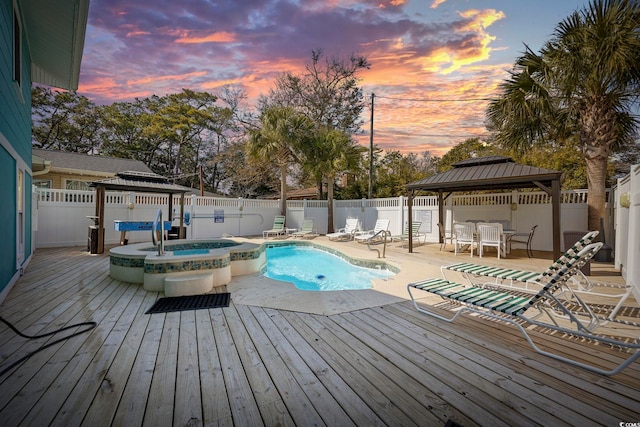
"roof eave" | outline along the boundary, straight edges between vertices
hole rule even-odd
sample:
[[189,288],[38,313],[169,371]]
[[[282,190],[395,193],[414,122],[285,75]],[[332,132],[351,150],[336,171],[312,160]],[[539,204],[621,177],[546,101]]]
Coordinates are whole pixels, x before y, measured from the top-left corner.
[[89,0],[22,0],[20,3],[29,50],[31,54],[31,78],[34,82],[69,90],[78,90],[79,77],[88,17]]

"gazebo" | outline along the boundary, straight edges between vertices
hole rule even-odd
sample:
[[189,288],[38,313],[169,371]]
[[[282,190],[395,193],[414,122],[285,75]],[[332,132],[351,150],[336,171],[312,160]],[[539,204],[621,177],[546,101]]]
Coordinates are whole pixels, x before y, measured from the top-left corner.
[[[560,189],[563,172],[514,163],[511,158],[502,156],[489,156],[478,158],[471,158],[454,164],[452,169],[406,185],[408,192],[408,215],[409,229],[412,229],[412,213],[413,199],[417,191],[429,191],[438,193],[439,222],[444,223],[444,200],[454,192],[464,192],[488,190],[530,188],[540,188],[552,197],[552,213],[553,253],[556,260],[560,255]],[[410,232],[409,237],[409,252],[413,252],[413,240]]]
[[152,173],[128,171],[117,173],[115,177],[93,182],[89,185],[96,188],[96,202],[95,211],[96,225],[98,226],[97,247],[97,253],[104,253],[104,228],[105,194],[107,190],[116,191],[155,193],[169,194],[168,211],[170,216],[173,209],[173,194],[180,194],[180,213],[179,238],[184,238],[183,232],[184,228],[184,194],[193,191],[192,189],[171,183],[166,177]]

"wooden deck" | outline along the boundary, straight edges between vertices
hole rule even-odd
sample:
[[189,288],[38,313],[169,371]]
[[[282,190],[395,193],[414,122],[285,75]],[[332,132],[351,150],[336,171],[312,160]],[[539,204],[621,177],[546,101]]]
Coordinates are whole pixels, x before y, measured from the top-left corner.
[[[420,314],[407,301],[328,316],[230,303],[228,308],[144,315],[160,294],[146,292],[139,286],[110,279],[108,255],[91,256],[80,248],[39,249],[26,272],[0,307],[0,315],[28,334],[38,334],[79,322],[96,321],[97,328],[39,352],[0,378],[0,425],[5,426],[32,425],[85,426],[282,425],[362,425],[443,425],[450,419],[464,426],[587,425],[615,426],[640,422],[640,363],[636,362],[616,377],[603,377],[536,354],[514,328],[465,316],[451,325]],[[5,324],[0,324],[0,369],[55,338],[29,340],[16,336]],[[534,330],[544,345],[583,355],[584,359],[619,359],[617,353]]]

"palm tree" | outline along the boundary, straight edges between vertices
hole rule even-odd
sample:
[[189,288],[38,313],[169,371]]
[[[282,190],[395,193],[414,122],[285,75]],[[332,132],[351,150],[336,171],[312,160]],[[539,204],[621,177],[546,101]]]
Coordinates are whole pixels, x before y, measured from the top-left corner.
[[495,130],[498,142],[511,149],[525,149],[536,143],[553,143],[576,135],[586,164],[588,187],[588,226],[590,230],[599,229],[605,214],[607,165],[610,153],[632,143],[639,122],[632,112],[637,107],[640,94],[640,3],[636,0],[593,0],[585,9],[575,12],[557,26],[551,40],[536,54],[527,47],[525,53],[517,59],[510,78],[502,86],[502,97],[491,102],[487,111],[490,126]]
[[298,160],[300,148],[311,135],[313,124],[306,116],[289,107],[272,106],[265,108],[260,117],[261,128],[249,131],[249,138],[247,146],[249,155],[253,158],[265,162],[274,162],[280,170],[281,195],[281,214],[286,216],[286,180],[290,165]]
[[316,130],[315,137],[311,144],[306,145],[305,150],[305,157],[304,167],[311,172],[313,176],[326,178],[327,182],[328,218],[328,233],[334,232],[333,208],[333,194],[335,179],[338,173],[351,170],[357,167],[362,152],[367,150],[360,146],[352,140],[349,134],[343,131],[326,127],[322,127]]

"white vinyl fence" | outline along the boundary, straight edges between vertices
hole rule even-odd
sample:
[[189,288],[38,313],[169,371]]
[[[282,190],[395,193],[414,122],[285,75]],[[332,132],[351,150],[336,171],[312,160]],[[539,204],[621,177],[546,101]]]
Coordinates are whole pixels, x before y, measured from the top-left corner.
[[[551,199],[545,192],[511,192],[505,193],[452,196],[447,199],[445,209],[445,228],[451,229],[453,221],[478,220],[490,221],[497,220],[509,221],[511,229],[527,233],[533,225],[538,225],[533,242],[533,249],[552,251]],[[272,228],[274,217],[279,214],[279,200],[201,197],[193,195],[185,198],[185,211],[191,220],[186,230],[187,238],[198,239],[217,238],[224,235],[243,236],[261,235],[263,230]],[[91,191],[59,190],[39,189],[37,193],[37,211],[34,218],[35,248],[87,245],[89,226],[95,223],[89,218],[95,215],[95,193]],[[118,244],[121,234],[114,229],[114,220],[152,221],[158,209],[163,209],[163,218],[174,218],[174,225],[178,225],[179,208],[179,196],[174,196],[172,216],[168,211],[168,195],[115,192],[107,192],[105,203],[105,244]],[[334,229],[344,227],[347,217],[359,218],[363,229],[372,229],[377,219],[389,219],[391,234],[401,234],[407,219],[407,199],[404,197],[334,201]],[[321,234],[327,233],[327,201],[305,200],[287,202],[286,228],[298,229],[306,217],[314,218],[317,231]],[[562,192],[561,231],[586,231],[587,221],[586,190]],[[413,219],[422,222],[421,231],[426,234],[428,242],[438,242],[438,215],[437,196],[418,196],[413,201]],[[128,240],[132,243],[151,240],[151,232],[129,232]]]
[[614,191],[613,199],[615,208],[615,266],[621,273],[627,284],[632,285],[635,299],[640,302],[640,165],[634,165],[629,175],[619,180]]

